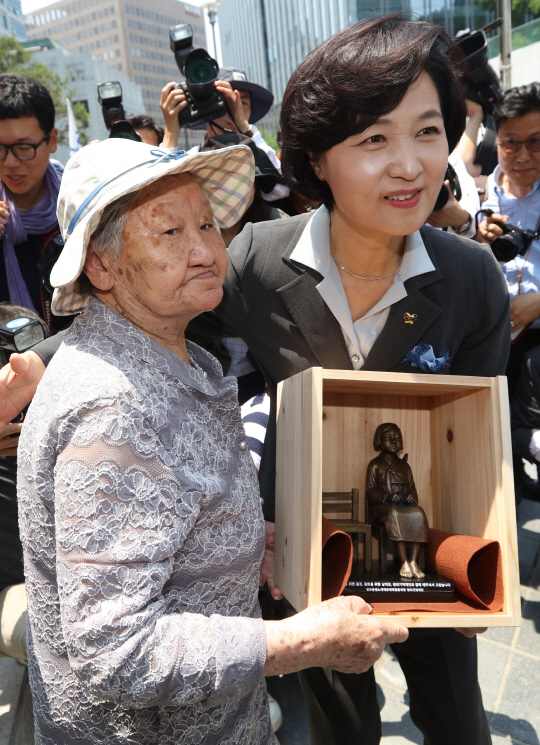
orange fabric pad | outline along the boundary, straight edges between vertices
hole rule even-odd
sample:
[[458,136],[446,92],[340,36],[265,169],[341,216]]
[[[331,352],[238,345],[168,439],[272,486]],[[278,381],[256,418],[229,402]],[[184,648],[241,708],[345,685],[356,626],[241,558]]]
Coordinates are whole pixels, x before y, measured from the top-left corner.
[[[490,613],[502,610],[504,594],[502,579],[502,564],[500,546],[497,541],[448,533],[430,528],[430,541],[425,548],[426,571],[444,576],[455,583],[454,601],[441,603],[403,602],[383,603],[371,602],[374,613],[386,613],[404,611],[439,611],[449,613]],[[344,589],[352,568],[352,541],[349,535],[337,529],[332,522],[323,517],[322,599],[338,596]]]

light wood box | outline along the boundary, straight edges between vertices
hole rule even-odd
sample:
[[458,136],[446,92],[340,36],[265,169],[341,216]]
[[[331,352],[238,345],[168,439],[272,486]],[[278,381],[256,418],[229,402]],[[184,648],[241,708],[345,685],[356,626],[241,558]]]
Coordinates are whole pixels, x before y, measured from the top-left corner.
[[392,613],[392,618],[409,627],[479,627],[520,625],[519,576],[508,398],[506,378],[345,371],[311,368],[286,380],[278,385],[276,492],[276,584],[298,612],[321,601],[321,504],[323,491],[347,491],[356,486],[364,495],[367,464],[376,454],[373,448],[373,436],[378,423],[395,422],[400,426],[422,507],[432,528],[499,541],[502,554],[504,593],[503,611],[494,613],[410,612]]

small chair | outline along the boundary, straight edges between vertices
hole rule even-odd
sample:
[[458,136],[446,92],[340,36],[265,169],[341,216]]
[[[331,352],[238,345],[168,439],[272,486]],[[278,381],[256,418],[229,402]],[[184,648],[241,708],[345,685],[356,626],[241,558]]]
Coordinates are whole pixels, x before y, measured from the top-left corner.
[[358,534],[362,532],[365,536],[364,547],[364,562],[366,571],[371,570],[372,550],[372,525],[359,521],[359,490],[354,488],[349,492],[323,492],[322,497],[322,510],[323,514],[350,511],[350,519],[338,519],[330,518],[333,523],[341,530],[350,534],[353,541],[353,560],[358,561]]

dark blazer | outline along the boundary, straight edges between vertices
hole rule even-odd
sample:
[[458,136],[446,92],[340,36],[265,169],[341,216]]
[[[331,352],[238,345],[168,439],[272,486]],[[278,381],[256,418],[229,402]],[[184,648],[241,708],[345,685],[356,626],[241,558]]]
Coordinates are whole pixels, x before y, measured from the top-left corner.
[[[275,398],[277,383],[313,366],[334,369],[353,369],[340,326],[315,287],[323,278],[315,271],[289,260],[310,215],[301,215],[285,220],[247,225],[229,248],[229,268],[225,282],[223,300],[215,310],[197,317],[188,327],[187,336],[196,342],[206,343],[218,338],[239,336],[246,342],[266,380],[271,394],[272,406],[259,477],[266,519],[274,520],[275,464]],[[437,357],[450,350],[450,366],[440,372],[460,375],[493,376],[504,374],[510,347],[510,311],[507,287],[501,270],[489,249],[475,242],[426,226],[420,231],[435,270],[405,281],[408,296],[392,306],[386,323],[370,352],[362,369],[368,371],[419,372],[417,368],[401,363],[406,354],[421,342],[431,344]],[[404,313],[417,314],[415,324],[404,324]]]

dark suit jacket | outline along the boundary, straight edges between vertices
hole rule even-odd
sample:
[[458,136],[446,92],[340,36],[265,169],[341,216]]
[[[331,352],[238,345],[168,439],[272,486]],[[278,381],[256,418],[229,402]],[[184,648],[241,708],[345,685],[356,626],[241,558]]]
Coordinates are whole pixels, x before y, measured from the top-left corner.
[[[247,225],[229,248],[229,268],[225,282],[223,300],[215,310],[201,315],[188,326],[187,336],[196,342],[206,343],[218,338],[239,336],[246,342],[266,380],[272,397],[272,406],[259,477],[266,519],[274,520],[275,462],[275,398],[277,383],[313,366],[334,369],[353,369],[340,326],[315,287],[323,278],[314,270],[292,263],[289,258],[310,216],[302,215],[287,220]],[[493,376],[504,374],[510,347],[510,313],[507,287],[501,270],[489,249],[472,241],[425,226],[421,232],[435,271],[412,278],[404,282],[409,295],[391,307],[387,322],[371,350],[362,369],[368,371],[420,372],[401,361],[420,341],[430,344],[438,357],[447,349],[450,353],[450,366],[440,371],[460,375]],[[417,314],[415,324],[404,324],[404,313]]]

